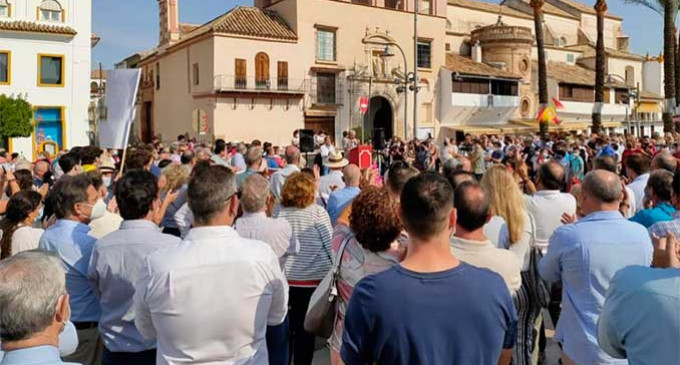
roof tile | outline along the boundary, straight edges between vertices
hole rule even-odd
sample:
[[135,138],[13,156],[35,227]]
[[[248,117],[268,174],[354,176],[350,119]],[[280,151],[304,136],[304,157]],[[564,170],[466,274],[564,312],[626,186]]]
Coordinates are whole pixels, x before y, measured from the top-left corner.
[[521,76],[491,66],[484,63],[475,62],[470,58],[455,54],[446,54],[446,69],[465,75],[470,75],[490,77],[521,79]]
[[76,30],[68,26],[57,24],[50,24],[31,21],[16,20],[12,21],[0,21],[0,30],[24,32],[45,33],[75,36],[77,34]]

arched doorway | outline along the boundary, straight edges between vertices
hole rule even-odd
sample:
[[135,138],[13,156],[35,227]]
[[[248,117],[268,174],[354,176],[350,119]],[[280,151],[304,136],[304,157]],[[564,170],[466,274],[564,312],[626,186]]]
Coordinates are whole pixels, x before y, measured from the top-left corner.
[[364,125],[366,129],[366,136],[372,136],[374,128],[383,128],[385,140],[392,139],[394,133],[393,128],[393,110],[391,104],[386,98],[379,96],[375,96],[370,99],[370,106],[368,111],[364,117]]

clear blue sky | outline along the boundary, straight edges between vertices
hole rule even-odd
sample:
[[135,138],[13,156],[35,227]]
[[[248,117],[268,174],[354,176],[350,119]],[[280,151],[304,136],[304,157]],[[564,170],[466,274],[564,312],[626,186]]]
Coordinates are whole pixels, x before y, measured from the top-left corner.
[[[110,68],[115,63],[136,52],[152,48],[157,44],[158,34],[158,9],[156,0],[93,0],[93,31],[103,39],[93,51],[92,63],[94,68],[98,67],[98,63],[102,62],[104,68]],[[609,0],[609,12],[624,17],[624,30],[631,38],[631,51],[644,55],[648,52],[656,56],[662,48],[662,34],[663,22],[660,15],[643,7],[624,4],[622,0]],[[238,5],[252,5],[253,0],[180,0],[180,22],[202,24]]]

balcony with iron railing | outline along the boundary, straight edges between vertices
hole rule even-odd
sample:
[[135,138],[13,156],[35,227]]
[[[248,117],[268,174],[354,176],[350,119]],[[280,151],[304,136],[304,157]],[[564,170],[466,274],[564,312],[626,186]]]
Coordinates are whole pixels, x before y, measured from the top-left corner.
[[214,90],[218,92],[267,93],[294,94],[305,94],[305,79],[293,79],[285,77],[271,77],[267,78],[250,76],[218,75],[214,79]]

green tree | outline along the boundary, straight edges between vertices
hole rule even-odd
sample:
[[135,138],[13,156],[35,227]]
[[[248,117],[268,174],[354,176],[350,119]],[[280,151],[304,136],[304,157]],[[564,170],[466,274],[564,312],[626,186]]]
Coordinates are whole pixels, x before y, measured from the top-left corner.
[[4,144],[8,138],[23,137],[29,137],[33,131],[34,127],[32,122],[33,114],[32,105],[20,97],[11,97],[4,95],[0,95],[0,139]]

